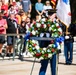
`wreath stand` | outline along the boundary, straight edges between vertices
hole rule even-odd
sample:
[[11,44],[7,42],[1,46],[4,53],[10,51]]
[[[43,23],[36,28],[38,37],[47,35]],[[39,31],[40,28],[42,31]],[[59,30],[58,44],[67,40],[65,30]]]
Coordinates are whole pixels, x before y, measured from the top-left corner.
[[[44,37],[46,38],[42,37],[44,38],[38,37],[30,37],[31,41],[32,39],[37,40],[55,40],[55,38],[48,38]],[[59,58],[59,54],[56,54],[56,75],[58,75],[58,66]],[[35,56],[34,60],[31,70],[30,75],[32,75],[34,69],[36,58]]]
[[33,70],[35,65],[36,58],[35,56],[34,61],[32,67],[30,74],[31,75],[32,75]]

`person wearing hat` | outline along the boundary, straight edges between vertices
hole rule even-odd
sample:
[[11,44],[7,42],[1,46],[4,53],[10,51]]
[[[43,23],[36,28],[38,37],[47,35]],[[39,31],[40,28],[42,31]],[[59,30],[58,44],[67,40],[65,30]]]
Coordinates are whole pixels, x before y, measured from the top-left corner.
[[[64,50],[65,62],[66,65],[71,65],[73,61],[73,48],[74,38],[74,34],[73,36],[74,32],[73,31],[73,35],[71,31],[71,30],[74,31],[74,28],[71,29],[71,25],[72,25],[71,23],[68,29],[67,26],[64,34],[65,41],[64,39]],[[66,32],[66,30],[67,30],[67,31]]]
[[[39,72],[39,75],[45,75],[46,73],[47,67],[49,62],[50,62],[51,70],[51,75],[56,75],[56,55],[55,53],[51,59],[50,58],[48,59],[43,59],[40,61],[41,65]],[[49,20],[52,20],[50,21],[55,22],[56,18],[55,19],[56,15],[56,10],[52,9],[48,11],[48,16]],[[41,44],[40,47],[46,47],[50,44],[49,40],[48,43],[45,43],[46,42],[44,41],[39,44]],[[51,36],[50,35],[50,37],[51,37]],[[47,40],[46,39],[46,41],[47,41]],[[43,43],[43,42],[44,42],[44,43]]]

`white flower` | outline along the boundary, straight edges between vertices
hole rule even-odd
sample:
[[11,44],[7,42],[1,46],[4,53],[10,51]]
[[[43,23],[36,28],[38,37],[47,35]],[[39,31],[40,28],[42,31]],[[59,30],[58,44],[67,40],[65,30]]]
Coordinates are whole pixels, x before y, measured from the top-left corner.
[[35,21],[37,22],[41,21],[39,20],[39,19]]
[[53,30],[56,31],[56,29]]
[[32,49],[34,50],[36,48],[33,47]]
[[49,29],[50,32],[52,30],[50,26]]
[[52,37],[58,37],[58,35],[56,34],[52,34]]
[[46,19],[44,18],[41,20],[45,22]]
[[62,32],[62,29],[60,28],[58,28],[58,31]]
[[49,48],[47,51],[47,52],[51,52]]
[[38,46],[39,44],[39,43],[36,39],[35,42]]
[[57,24],[56,22],[56,26],[59,26],[58,22]]
[[52,44],[50,44],[49,47],[52,47]]
[[38,34],[39,33],[36,29],[36,34]]
[[41,24],[44,24],[44,21],[42,21]]
[[36,35],[36,31],[33,30],[32,33],[34,35]]
[[52,56],[52,54],[48,54],[48,58],[51,58]]
[[36,33],[38,33],[38,31],[36,29]]
[[46,28],[46,24],[44,24],[44,28]]
[[40,60],[44,59],[42,58],[44,57],[40,57]]
[[46,49],[47,48],[43,48],[44,52]]
[[54,25],[50,26],[52,27],[56,26]]
[[36,45],[35,47],[38,51],[39,50],[39,46]]
[[40,53],[44,54],[46,52],[42,50],[42,52]]
[[36,26],[39,27],[42,25],[39,23],[37,23]]
[[32,47],[30,44],[29,47]]
[[31,41],[34,43],[36,43],[36,41],[34,40]]

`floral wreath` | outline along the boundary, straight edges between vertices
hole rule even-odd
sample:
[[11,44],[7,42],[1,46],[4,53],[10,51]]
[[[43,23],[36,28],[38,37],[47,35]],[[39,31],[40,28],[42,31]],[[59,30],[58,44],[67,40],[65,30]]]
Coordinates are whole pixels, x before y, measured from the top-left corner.
[[29,31],[31,37],[32,36],[38,37],[40,34],[40,37],[43,37],[43,34],[41,33],[45,32],[49,32],[51,34],[51,38],[52,37],[58,38],[54,40],[51,40],[49,45],[45,48],[44,46],[44,48],[40,48],[39,43],[37,40],[29,40],[31,39],[27,40],[28,42],[28,49],[29,51],[34,57],[39,58],[45,59],[50,58],[52,58],[53,55],[57,53],[60,48],[60,45],[63,40],[62,36],[61,38],[62,34],[62,30],[61,27],[60,27],[58,22],[54,21],[56,22],[49,21],[51,20],[47,20],[43,21],[41,18],[41,20],[36,22],[32,24],[31,25],[31,26],[28,31]]

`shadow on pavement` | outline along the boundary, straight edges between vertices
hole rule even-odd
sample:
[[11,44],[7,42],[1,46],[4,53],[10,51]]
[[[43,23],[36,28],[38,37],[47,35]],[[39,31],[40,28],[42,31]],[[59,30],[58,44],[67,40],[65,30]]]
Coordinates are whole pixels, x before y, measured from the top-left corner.
[[[61,62],[57,63],[60,64],[65,65],[65,63]],[[76,66],[76,63],[71,63],[73,64],[69,64],[72,65]]]

